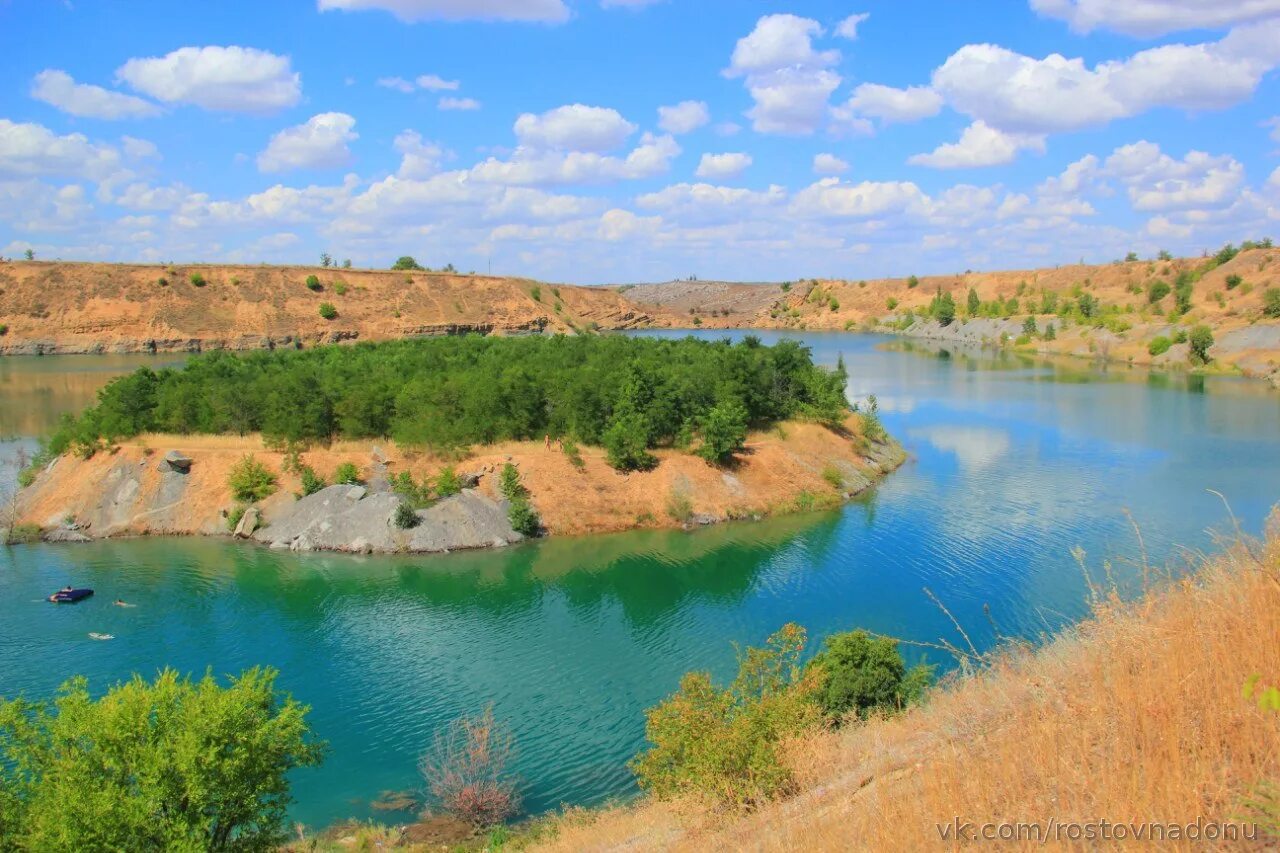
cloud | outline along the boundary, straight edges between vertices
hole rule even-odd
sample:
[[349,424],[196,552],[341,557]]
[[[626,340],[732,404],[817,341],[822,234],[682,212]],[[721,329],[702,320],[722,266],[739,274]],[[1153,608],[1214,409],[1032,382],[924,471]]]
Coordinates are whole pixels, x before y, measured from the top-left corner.
[[658,107],[659,121],[659,127],[663,130],[676,135],[688,134],[710,123],[710,115],[708,106],[705,102],[699,101],[687,100],[672,106],[662,106]]
[[482,105],[478,100],[471,98],[462,98],[447,96],[440,98],[437,105],[439,110],[446,111],[474,111],[482,109]]
[[109,90],[95,85],[77,83],[65,71],[50,69],[41,72],[35,76],[31,90],[32,97],[49,104],[63,112],[78,117],[114,120],[151,117],[160,114],[159,107],[141,98]]
[[112,146],[92,143],[84,135],[76,133],[60,136],[41,125],[33,123],[16,123],[6,119],[0,119],[0,174],[27,176],[48,175],[52,176],[82,178],[97,181],[104,181],[120,168],[120,152]]
[[539,115],[525,113],[516,120],[514,130],[521,145],[533,148],[599,152],[608,151],[620,147],[637,128],[613,109],[573,104],[556,108]]
[[939,145],[932,153],[914,155],[907,159],[910,164],[942,169],[984,167],[1002,165],[1012,162],[1021,150],[1044,151],[1045,141],[1043,136],[1005,133],[990,127],[979,119],[964,129],[958,142]]
[[929,198],[912,182],[863,182],[856,184],[846,184],[831,176],[795,193],[790,209],[797,216],[821,219],[871,219],[913,212],[924,212]]
[[1223,28],[1280,16],[1280,0],[1189,0],[1089,0],[1030,0],[1031,8],[1040,15],[1065,21],[1075,32],[1088,33],[1096,29],[1105,29],[1140,37],[1155,37],[1182,30]]
[[460,81],[454,80],[446,80],[435,74],[419,75],[415,80],[416,85],[420,88],[428,91],[457,91],[460,87]]
[[813,158],[813,170],[817,175],[828,176],[840,175],[848,171],[850,167],[847,162],[830,153],[820,153]]
[[149,141],[125,135],[121,140],[124,152],[127,157],[135,160],[155,158],[159,157],[159,151],[156,145]]
[[524,147],[518,148],[509,161],[490,158],[472,168],[469,174],[476,181],[514,186],[534,186],[608,183],[621,180],[633,180],[653,177],[669,172],[671,161],[682,152],[673,137],[645,134],[639,145],[624,158],[588,151],[563,151]]
[[179,48],[163,57],[129,59],[115,74],[134,89],[162,102],[172,104],[192,104],[208,110],[253,113],[270,113],[297,104],[301,97],[301,75],[292,71],[289,58],[253,48],[208,46]]
[[1159,107],[1174,107],[1189,110],[1220,109],[1249,98],[1266,72],[1280,63],[1280,20],[1236,29],[1217,42],[1194,45],[1170,44],[1142,51],[1125,60],[1104,62],[1091,69],[1082,61],[1053,54],[1038,60],[992,44],[965,45],[933,73],[933,88],[943,95],[952,108],[1005,132],[1039,134],[1073,130],[1100,125]]
[[870,13],[860,13],[851,15],[840,22],[835,29],[835,35],[850,40],[856,40],[858,36],[858,29],[860,24],[869,19]]
[[417,131],[406,130],[395,136],[394,148],[403,156],[397,174],[400,178],[415,179],[424,179],[438,173],[448,153],[438,144],[424,141],[421,135]]
[[828,68],[840,60],[840,51],[815,51],[812,39],[825,33],[818,21],[787,14],[760,17],[752,32],[737,42],[728,67],[722,72],[729,78],[743,78],[755,105],[747,114],[757,132],[788,135],[810,135],[823,125],[828,118],[830,97],[843,79]]
[[461,21],[466,20],[539,22],[556,23],[568,20],[571,12],[562,0],[318,0],[319,11],[341,10],[346,11],[380,10],[388,12],[406,23],[433,20]]
[[278,172],[296,169],[320,169],[343,167],[351,161],[351,154],[348,144],[359,137],[353,130],[357,120],[345,113],[331,112],[316,115],[303,124],[284,129],[272,137],[266,149],[258,155],[257,164],[261,172]]
[[744,153],[723,153],[721,154],[704,154],[696,171],[696,177],[707,179],[729,179],[738,177],[752,164],[753,160],[750,156]]
[[1280,116],[1276,116],[1262,123],[1262,126],[1271,128],[1271,132],[1269,136],[1272,141],[1280,142]]
[[412,94],[415,90],[415,86],[413,82],[400,77],[387,77],[377,79],[376,84],[381,87],[391,89],[406,94]]
[[943,97],[927,86],[914,86],[903,89],[872,83],[863,83],[856,88],[847,105],[852,112],[859,115],[880,120],[884,124],[913,122],[936,115],[940,112],[943,105]]
[[1161,151],[1158,145],[1145,141],[1135,143],[1117,148],[1107,159],[1101,171],[1102,176],[1116,179],[1125,185],[1134,210],[1151,212],[1225,206],[1235,199],[1244,183],[1244,166],[1229,155],[1215,156],[1192,150],[1181,160],[1176,160]]

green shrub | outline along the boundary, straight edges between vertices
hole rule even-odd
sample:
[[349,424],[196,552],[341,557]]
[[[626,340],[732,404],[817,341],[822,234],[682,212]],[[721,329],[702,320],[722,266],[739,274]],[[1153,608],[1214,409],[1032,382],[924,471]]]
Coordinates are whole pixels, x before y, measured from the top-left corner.
[[169,287],[169,281],[164,277],[159,277],[157,280],[157,285],[161,287]]
[[1043,336],[1043,340],[1048,341],[1056,340],[1057,335],[1055,327],[1051,322],[1046,327]]
[[326,481],[316,473],[314,469],[305,465],[300,468],[302,495],[309,496],[318,492],[327,487]]
[[858,630],[829,637],[820,653],[810,662],[809,667],[822,673],[821,684],[816,696],[819,705],[827,718],[837,723],[853,715],[863,719],[874,713],[893,713],[920,701],[932,677],[933,667],[920,665],[908,670],[898,648],[898,642],[892,638],[873,637],[865,631]]
[[391,267],[392,270],[403,271],[423,271],[423,267],[420,266],[412,256],[401,256]]
[[1263,299],[1263,313],[1266,317],[1273,318],[1280,318],[1280,289],[1276,288],[1269,288],[1264,292]]
[[714,405],[702,421],[700,431],[702,442],[696,454],[714,465],[724,465],[731,461],[735,455],[744,449],[747,432],[747,413],[745,407],[736,400],[727,400]]
[[910,290],[916,288],[919,284],[919,280],[917,276],[911,275],[907,280],[907,286]]
[[886,299],[886,305],[889,310],[893,310],[897,308],[899,304],[899,302],[896,298],[890,297]]
[[838,492],[843,490],[844,486],[844,477],[840,470],[833,465],[827,464],[822,471],[822,478],[834,489]]
[[1154,338],[1149,342],[1148,349],[1149,355],[1156,357],[1165,353],[1171,348],[1172,344],[1170,339],[1161,335]]
[[236,500],[250,503],[264,500],[276,491],[277,477],[264,466],[250,455],[245,455],[233,467],[230,473],[229,482],[233,496]]
[[647,420],[635,411],[616,414],[612,422],[602,435],[602,444],[605,449],[608,462],[613,468],[620,471],[641,470],[649,470],[657,464],[656,458],[646,451],[650,442]]
[[1159,302],[1172,291],[1169,284],[1162,280],[1155,280],[1148,285],[1147,292],[1148,300],[1150,304],[1155,304]]
[[242,519],[247,509],[246,505],[242,504],[238,504],[232,509],[227,518],[227,531],[234,532]]
[[204,287],[207,282],[201,273],[197,272],[191,274],[189,278],[191,284],[197,287]]
[[858,408],[861,415],[862,433],[864,437],[877,443],[882,443],[886,440],[887,436],[879,416],[878,400],[874,394],[868,397],[866,409]]
[[531,538],[540,535],[542,523],[539,515],[526,498],[512,501],[508,513],[508,518],[513,530],[524,536]]
[[1174,344],[1188,343],[1188,336],[1186,330],[1181,328],[1176,328],[1173,333],[1171,339]]
[[500,474],[500,492],[511,502],[528,496],[528,491],[522,484],[518,468],[513,463],[506,463]]
[[[8,529],[7,538],[4,544],[8,545],[19,544],[32,544],[41,541],[43,532],[39,525],[27,523],[18,523]],[[3,793],[3,786],[0,784],[0,804],[4,804]],[[2,831],[0,833],[0,843],[4,840]],[[3,820],[0,820],[0,829],[3,829]],[[4,765],[0,765],[1,771]]]
[[326,320],[333,320],[337,318],[338,312],[335,306],[332,303],[324,302],[320,304],[318,311],[320,316]]
[[334,290],[337,295],[342,296],[348,292],[348,286],[345,282],[337,281],[334,285]]
[[542,294],[540,286],[534,285],[530,290],[530,294],[532,298],[536,301],[541,302]]
[[323,286],[316,275],[312,274],[307,277],[305,282],[308,289],[314,292],[319,292],[323,290]]
[[394,515],[394,523],[397,528],[404,530],[412,529],[417,526],[420,520],[414,508],[409,503],[401,501],[397,506]]
[[1238,287],[1244,282],[1241,276],[1237,274],[1231,274],[1226,277],[1225,282],[1225,286],[1228,291],[1233,290]]
[[362,483],[359,467],[349,461],[340,464],[335,471],[334,478],[334,483],[342,485],[358,485]]
[[110,688],[102,698],[94,698],[84,677],[65,682],[51,703],[35,703],[20,699],[0,703],[0,848],[7,850],[275,850],[289,839],[290,779],[298,769],[321,763],[325,746],[310,739],[306,718],[308,709],[276,691],[274,670],[252,668],[222,687],[210,674],[196,682],[165,669],[150,683],[138,676]]
[[1204,364],[1211,360],[1207,350],[1214,345],[1214,339],[1211,331],[1207,325],[1197,325],[1191,331],[1188,343],[1190,348],[1189,354],[1193,363]]
[[441,498],[447,497],[458,494],[462,491],[462,486],[461,481],[455,469],[451,466],[445,466],[437,476],[435,483],[435,492]]
[[821,711],[813,699],[820,684],[817,670],[807,672],[799,665],[806,639],[804,629],[789,624],[770,637],[765,647],[748,649],[740,658],[737,678],[726,688],[716,687],[708,673],[688,673],[681,681],[679,691],[646,713],[646,735],[651,745],[630,764],[642,789],[660,799],[691,795],[739,808],[755,806],[794,790],[795,781],[780,752],[783,742],[821,723]]
[[1024,321],[1022,327],[1023,336],[1024,335],[1028,337],[1038,334],[1038,329],[1035,317],[1033,316],[1028,316]]
[[666,507],[667,514],[675,521],[682,523],[688,522],[693,514],[693,505],[690,496],[682,490],[675,490],[669,495]]

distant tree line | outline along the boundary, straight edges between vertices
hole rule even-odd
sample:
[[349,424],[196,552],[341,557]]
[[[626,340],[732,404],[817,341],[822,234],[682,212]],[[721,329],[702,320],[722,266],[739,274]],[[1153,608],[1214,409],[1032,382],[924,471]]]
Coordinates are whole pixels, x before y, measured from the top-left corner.
[[444,449],[553,436],[605,447],[615,468],[644,468],[653,461],[647,450],[664,446],[688,448],[696,438],[709,461],[723,462],[739,448],[747,428],[799,416],[836,425],[848,414],[843,363],[833,372],[815,366],[806,347],[788,340],[768,347],[752,336],[739,343],[601,336],[494,338],[467,336],[237,355],[219,351],[195,357],[180,369],[142,369],[113,381],[100,392],[98,403],[75,418],[67,416],[47,444],[47,453],[91,453],[102,444],[148,432],[219,434],[259,433],[276,442],[324,443],[337,438],[392,438],[403,445]]

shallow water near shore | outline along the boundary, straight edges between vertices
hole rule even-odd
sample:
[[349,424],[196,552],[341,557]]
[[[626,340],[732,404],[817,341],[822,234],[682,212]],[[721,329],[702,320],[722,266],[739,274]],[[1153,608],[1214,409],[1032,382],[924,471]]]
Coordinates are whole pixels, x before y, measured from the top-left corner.
[[[643,745],[643,710],[674,690],[682,672],[703,667],[724,678],[734,669],[733,643],[755,644],[788,620],[807,626],[814,638],[860,626],[914,640],[963,642],[923,588],[945,603],[978,646],[990,646],[998,633],[1033,637],[1080,617],[1085,611],[1085,583],[1070,549],[1081,546],[1096,580],[1110,557],[1117,581],[1133,590],[1141,552],[1126,510],[1141,530],[1151,564],[1179,566],[1191,552],[1214,547],[1207,525],[1231,529],[1220,491],[1247,533],[1258,533],[1280,490],[1280,396],[1253,381],[1145,372],[837,333],[801,334],[822,364],[846,359],[851,400],[877,395],[886,427],[907,447],[912,459],[871,494],[838,511],[722,526],[693,533],[649,532],[541,542],[496,552],[413,558],[283,554],[223,540],[154,540],[0,549],[0,695],[48,696],[70,675],[85,674],[96,691],[136,671],[149,676],[159,667],[224,674],[262,663],[281,669],[280,685],[311,706],[313,727],[332,747],[324,767],[296,774],[294,817],[315,827],[347,817],[405,820],[406,814],[372,812],[370,799],[417,785],[416,758],[440,725],[489,704],[516,733],[529,810],[594,803],[635,793],[625,762]],[[63,412],[84,406],[112,372],[158,361],[142,357],[0,359],[0,435],[17,437],[0,448],[8,456]],[[66,583],[96,587],[96,597],[77,606],[49,606],[43,596]]]

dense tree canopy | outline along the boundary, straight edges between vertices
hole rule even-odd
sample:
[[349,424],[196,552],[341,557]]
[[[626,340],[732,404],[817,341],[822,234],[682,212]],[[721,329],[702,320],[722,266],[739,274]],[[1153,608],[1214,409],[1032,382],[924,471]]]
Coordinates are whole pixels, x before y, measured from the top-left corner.
[[680,433],[702,435],[708,424],[726,454],[738,445],[726,419],[758,426],[797,416],[838,423],[847,411],[844,370],[828,371],[815,367],[806,348],[790,340],[766,347],[753,337],[739,343],[604,336],[493,338],[469,336],[238,355],[217,352],[195,357],[183,369],[141,370],[113,382],[100,393],[98,404],[75,419],[68,419],[49,444],[54,453],[149,432],[237,434],[260,432],[272,440],[323,442],[335,438],[393,438],[404,445],[448,448],[553,435],[616,449],[622,467],[644,467],[646,449],[672,445]]

